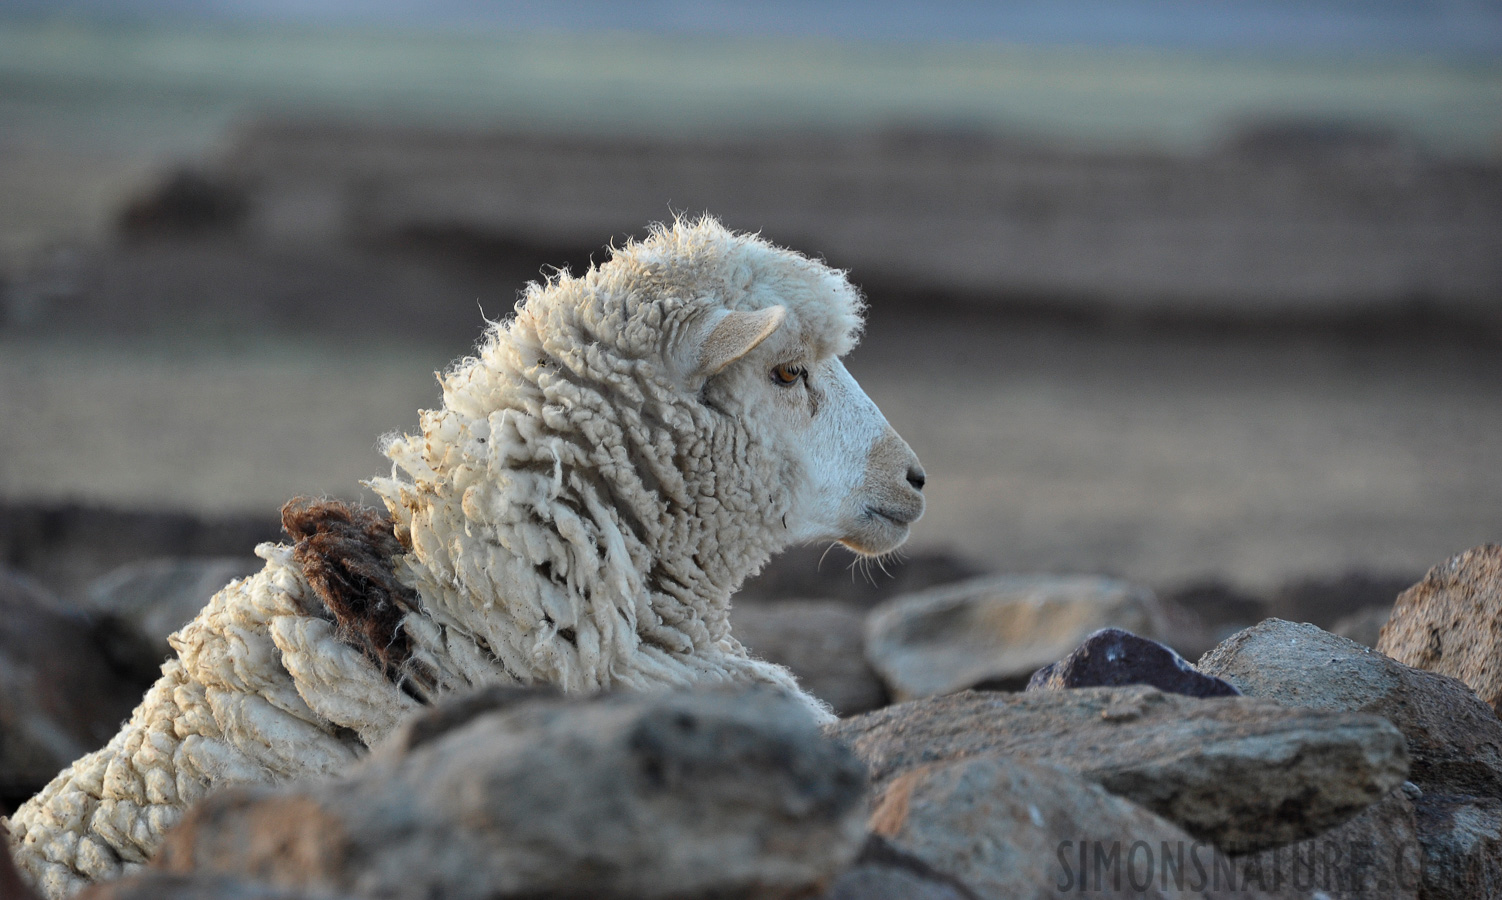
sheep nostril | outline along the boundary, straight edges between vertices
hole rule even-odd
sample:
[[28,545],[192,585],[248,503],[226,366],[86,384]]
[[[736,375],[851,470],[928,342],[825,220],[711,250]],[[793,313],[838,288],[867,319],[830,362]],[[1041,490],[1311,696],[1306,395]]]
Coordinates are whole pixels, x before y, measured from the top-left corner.
[[907,481],[916,489],[921,491],[926,483],[926,474],[922,468],[915,466],[909,469],[907,473]]

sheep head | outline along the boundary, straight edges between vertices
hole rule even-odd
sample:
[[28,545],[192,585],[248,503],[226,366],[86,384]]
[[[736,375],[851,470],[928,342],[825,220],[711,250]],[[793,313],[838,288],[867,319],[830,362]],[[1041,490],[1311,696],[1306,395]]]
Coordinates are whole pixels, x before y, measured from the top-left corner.
[[675,655],[699,653],[728,639],[728,597],[776,551],[795,541],[835,540],[863,554],[886,553],[900,545],[922,510],[922,468],[838,359],[854,346],[862,321],[863,302],[844,274],[752,235],[736,234],[707,218],[655,228],[649,238],[615,249],[610,260],[577,277],[564,273],[528,287],[512,318],[493,324],[477,352],[442,375],[443,407],[422,413],[422,434],[391,438],[385,450],[401,473],[368,482],[390,508],[398,535],[409,546],[407,580],[417,588],[429,615],[480,634],[508,667],[568,687],[610,684],[626,677],[617,662],[643,643]]
[[803,332],[786,306],[776,305],[745,312],[722,311],[712,315],[696,341],[694,377],[705,379],[704,398],[714,408],[730,410],[793,462],[784,475],[795,486],[782,521],[789,542],[836,541],[864,556],[888,553],[906,541],[912,523],[922,516],[924,475],[919,460],[829,348],[834,343]]

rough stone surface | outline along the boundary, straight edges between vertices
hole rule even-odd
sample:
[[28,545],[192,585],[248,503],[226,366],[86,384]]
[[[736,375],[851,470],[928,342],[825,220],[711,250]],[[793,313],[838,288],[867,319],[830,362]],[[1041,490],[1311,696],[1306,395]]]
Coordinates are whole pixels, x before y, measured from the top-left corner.
[[278,790],[230,790],[212,796],[189,813],[161,849],[157,862],[169,871],[214,873],[259,880],[283,887],[395,898],[656,897],[788,898],[816,894],[854,860],[864,838],[864,772],[848,750],[824,738],[799,702],[768,689],[676,694],[616,694],[580,701],[502,691],[499,704],[471,703],[459,714],[440,710],[437,725],[420,718],[345,779]]
[[1386,625],[1382,629],[1376,649],[1406,665],[1455,677],[1464,682],[1495,710],[1502,709],[1502,545],[1486,544],[1460,554],[1431,569],[1419,583],[1400,594]]
[[132,652],[145,654],[153,669],[173,654],[166,638],[192,619],[211,597],[231,581],[254,574],[264,565],[263,561],[252,557],[171,557],[151,559],[127,564],[112,570],[91,583],[85,595],[87,606],[106,621],[122,640],[130,642]]
[[0,792],[8,803],[26,797],[78,757],[105,744],[140,699],[140,689],[108,665],[89,620],[80,612],[64,606],[27,579],[0,569]]
[[1424,861],[1416,826],[1414,807],[1405,788],[1399,788],[1349,821],[1321,835],[1285,846],[1235,859],[1244,886],[1273,890],[1317,891],[1329,900],[1416,900],[1420,895]]
[[788,667],[805,690],[831,705],[837,715],[845,716],[881,707],[887,701],[885,688],[865,659],[863,647],[866,614],[850,604],[836,601],[784,601],[780,602],[738,603],[731,610],[732,633],[754,656]]
[[1310,625],[1271,619],[1232,636],[1198,662],[1200,670],[1227,680],[1249,696],[1265,698],[1284,705],[1324,710],[1372,713],[1386,718],[1403,732],[1411,759],[1411,780],[1427,792],[1502,796],[1502,720],[1463,683],[1453,678],[1405,666],[1363,646]]
[[1379,640],[1381,630],[1391,616],[1392,606],[1369,606],[1340,618],[1329,629],[1331,633],[1347,638],[1366,647],[1375,647]]
[[1246,697],[1196,699],[1137,686],[1012,694],[969,692],[897,705],[829,725],[826,732],[847,742],[869,766],[873,783],[881,788],[908,768],[991,753],[1028,758],[1062,766],[1166,818],[1194,836],[1247,853],[1313,836],[1345,821],[1404,782],[1409,764],[1402,734],[1388,721],[1373,715],[1288,708]]
[[[871,819],[872,831],[939,870],[955,874],[986,900],[1022,900],[1127,888],[1135,898],[1245,896],[1234,890],[1232,868],[1220,859],[1229,891],[1210,892],[1217,852],[1151,812],[1067,771],[1031,762],[997,756],[981,756],[909,770],[889,781],[874,806]],[[1198,878],[1191,863],[1166,880],[1161,872],[1164,848],[1176,859],[1196,853],[1203,866]]]
[[1170,626],[1166,612],[1150,590],[1112,579],[1084,576],[986,576],[905,596],[888,602],[874,611],[867,624],[866,654],[897,700],[917,699],[974,687],[1023,688],[1034,671],[1066,655],[1091,633],[1109,626],[1154,638],[1164,637]]
[[1451,900],[1455,898],[1502,898],[1502,802],[1491,798],[1460,797],[1426,793],[1416,803],[1416,817],[1424,858],[1422,900]]
[[1107,628],[1094,633],[1066,657],[1035,672],[1027,686],[1027,690],[1056,690],[1087,687],[1117,687],[1136,684],[1148,685],[1163,691],[1197,697],[1235,696],[1241,693],[1226,681],[1201,673],[1169,647],[1116,628]]
[[938,871],[918,857],[898,849],[877,834],[869,836],[855,864],[839,876],[822,900],[980,900],[979,896],[955,876]]

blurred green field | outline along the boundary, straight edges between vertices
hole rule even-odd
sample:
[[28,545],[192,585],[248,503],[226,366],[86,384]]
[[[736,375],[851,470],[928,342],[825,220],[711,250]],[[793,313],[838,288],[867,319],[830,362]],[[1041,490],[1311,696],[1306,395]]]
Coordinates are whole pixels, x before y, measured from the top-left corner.
[[1249,121],[1318,120],[1395,129],[1412,134],[1425,148],[1440,154],[1492,158],[1502,151],[1502,62],[1417,56],[1274,56],[1180,51],[939,43],[895,44],[798,39],[685,37],[618,33],[529,34],[331,30],[280,26],[110,25],[63,18],[55,21],[0,20],[0,141],[37,140],[74,146],[96,144],[153,154],[194,152],[208,147],[236,120],[261,112],[363,117],[526,130],[663,135],[756,134],[770,130],[839,131],[903,128],[975,131],[1112,149],[1200,151]]

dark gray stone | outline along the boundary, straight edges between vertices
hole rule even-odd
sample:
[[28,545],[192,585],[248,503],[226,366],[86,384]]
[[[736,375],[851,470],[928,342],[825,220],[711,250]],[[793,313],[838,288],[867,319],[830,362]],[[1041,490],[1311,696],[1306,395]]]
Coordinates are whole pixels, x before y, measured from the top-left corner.
[[1237,696],[1241,692],[1225,681],[1202,673],[1167,646],[1116,628],[1105,628],[1092,634],[1068,656],[1035,672],[1027,686],[1027,690],[1055,690],[1090,687],[1117,687],[1138,684],[1154,687],[1165,692],[1195,697]]

